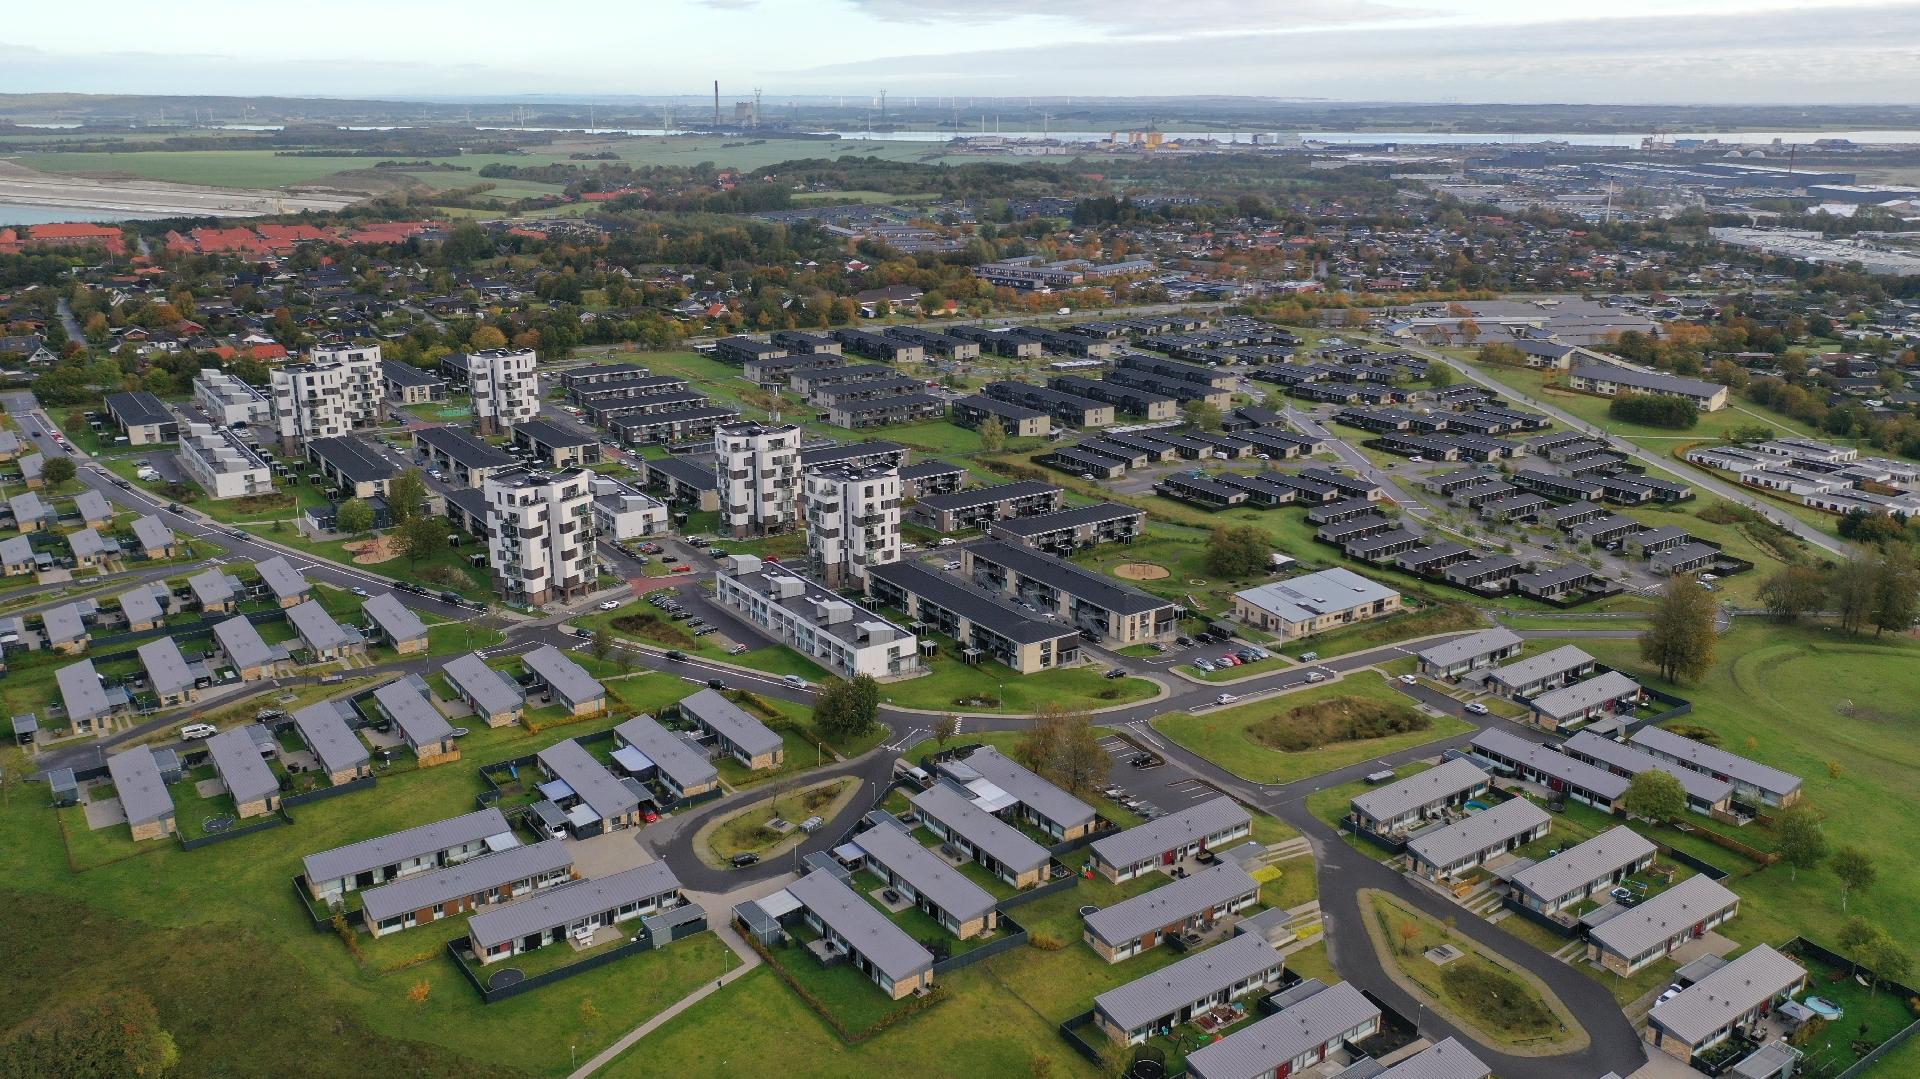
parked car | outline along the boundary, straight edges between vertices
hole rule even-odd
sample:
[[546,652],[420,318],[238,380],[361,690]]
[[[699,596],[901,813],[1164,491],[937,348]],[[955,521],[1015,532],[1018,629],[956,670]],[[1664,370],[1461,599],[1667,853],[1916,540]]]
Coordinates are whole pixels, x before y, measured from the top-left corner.
[[1403,684],[1410,685],[1414,685],[1418,683],[1418,678],[1413,674],[1410,673],[1399,676],[1399,681]]
[[1180,636],[1175,639],[1175,644],[1180,647],[1186,647],[1190,646],[1194,643],[1188,636]]
[[1308,651],[1302,653],[1299,657],[1300,662],[1309,662],[1316,661],[1319,657],[1317,651]]
[[1489,714],[1489,710],[1487,706],[1480,702],[1476,701],[1467,703],[1464,707],[1464,711],[1477,715],[1484,715]]
[[671,572],[675,574],[681,574],[692,572],[692,566],[685,564],[680,564],[671,567]]
[[755,864],[761,859],[757,853],[749,852],[744,852],[733,856],[729,860],[729,864],[734,868],[744,868]]
[[956,545],[958,541],[952,537],[941,537],[938,541],[937,546],[944,547]]
[[180,727],[179,734],[181,738],[189,740],[201,740],[214,737],[219,733],[219,729],[214,725],[205,723],[191,723]]
[[610,611],[618,609],[621,605],[617,600],[607,600],[599,604],[599,609],[606,611]]
[[354,596],[365,598],[371,595],[366,589],[359,587],[354,587],[349,590]]
[[1216,669],[1215,665],[1210,661],[1205,659],[1194,659],[1193,665],[1204,672],[1211,672]]

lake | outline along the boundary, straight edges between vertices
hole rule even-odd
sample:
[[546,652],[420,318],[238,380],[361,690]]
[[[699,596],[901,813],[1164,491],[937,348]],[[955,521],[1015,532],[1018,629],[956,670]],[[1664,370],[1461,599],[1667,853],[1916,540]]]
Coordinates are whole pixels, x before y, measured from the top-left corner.
[[79,221],[98,222],[111,222],[131,220],[151,220],[164,215],[82,208],[18,204],[0,201],[0,227]]

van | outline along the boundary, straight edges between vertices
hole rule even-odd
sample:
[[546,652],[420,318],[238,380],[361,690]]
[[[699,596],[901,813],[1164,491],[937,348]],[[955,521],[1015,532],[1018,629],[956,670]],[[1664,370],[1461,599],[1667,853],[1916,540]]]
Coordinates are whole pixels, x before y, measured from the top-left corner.
[[1364,778],[1366,783],[1376,785],[1391,781],[1396,777],[1396,773],[1391,769],[1384,769],[1367,774]]
[[905,779],[923,788],[930,786],[932,782],[931,775],[922,768],[902,759],[895,762],[893,773],[895,780]]

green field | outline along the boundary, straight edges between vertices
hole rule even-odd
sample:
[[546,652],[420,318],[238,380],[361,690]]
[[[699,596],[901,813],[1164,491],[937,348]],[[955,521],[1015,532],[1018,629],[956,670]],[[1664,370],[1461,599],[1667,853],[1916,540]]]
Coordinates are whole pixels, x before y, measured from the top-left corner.
[[1412,711],[1412,702],[1375,674],[1360,671],[1339,681],[1196,715],[1174,713],[1154,719],[1153,726],[1177,743],[1245,779],[1262,783],[1290,782],[1470,731],[1472,726],[1452,716],[1431,717],[1430,728],[1360,740],[1330,743],[1297,751],[1280,751],[1261,743],[1253,733],[1260,724],[1304,707],[1334,701],[1364,702]]

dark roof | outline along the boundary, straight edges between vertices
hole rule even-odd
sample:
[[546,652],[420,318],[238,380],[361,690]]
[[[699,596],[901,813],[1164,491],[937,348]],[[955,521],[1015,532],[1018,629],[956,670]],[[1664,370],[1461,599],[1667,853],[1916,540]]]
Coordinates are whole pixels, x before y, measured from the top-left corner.
[[514,430],[516,434],[524,435],[536,442],[549,447],[566,448],[594,444],[597,440],[593,435],[570,430],[548,421],[539,419],[532,419],[515,425]]
[[416,430],[413,435],[420,442],[445,455],[461,466],[471,469],[506,467],[516,463],[511,457],[487,443],[459,429],[443,426]]
[[919,505],[935,511],[946,511],[973,508],[1002,501],[1060,491],[1055,485],[1031,480],[1009,482],[988,487],[923,497],[919,501]]
[[435,375],[406,363],[390,360],[383,360],[381,366],[383,377],[387,380],[406,386],[428,386],[445,385],[445,380]]
[[104,399],[105,406],[123,425],[133,426],[170,423],[175,422],[173,415],[158,397],[146,391],[133,391],[106,395]]
[[1066,528],[1070,528],[1135,517],[1144,517],[1144,511],[1135,507],[1108,502],[1089,506],[1076,507],[1054,512],[1007,519],[993,522],[991,530],[1019,536],[1031,536]]
[[1073,626],[1036,619],[998,601],[959,578],[931,570],[917,562],[900,561],[870,567],[868,572],[876,578],[965,618],[970,622],[1017,644],[1029,644],[1075,636],[1078,631]]
[[1117,614],[1140,614],[1172,606],[1172,602],[1123,585],[1071,563],[1014,545],[989,540],[971,544],[968,549],[976,557],[1008,568],[1041,581],[1063,592]]
[[317,457],[354,483],[387,481],[399,473],[398,467],[376,452],[361,439],[350,436],[314,439],[306,444],[310,454]]

